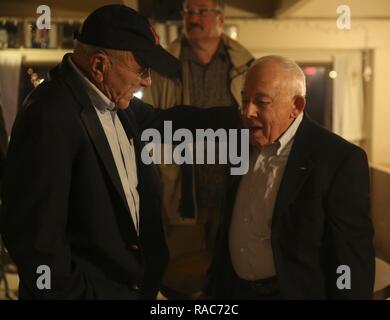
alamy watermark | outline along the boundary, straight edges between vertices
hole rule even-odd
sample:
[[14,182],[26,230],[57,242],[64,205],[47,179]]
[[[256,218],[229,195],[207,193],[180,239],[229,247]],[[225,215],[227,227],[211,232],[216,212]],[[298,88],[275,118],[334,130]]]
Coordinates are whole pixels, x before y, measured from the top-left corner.
[[41,30],[44,29],[51,29],[51,10],[49,6],[45,5],[41,5],[37,7],[36,13],[41,15],[37,18],[36,23],[37,28]]
[[341,275],[337,278],[336,282],[336,285],[339,290],[350,290],[351,288],[351,270],[349,266],[347,265],[341,265],[337,267],[336,273]]
[[[231,164],[230,175],[243,175],[247,173],[249,166],[249,129],[219,129],[215,131],[211,129],[195,129],[195,138],[190,130],[182,128],[173,132],[171,121],[164,121],[164,132],[162,137],[159,131],[155,129],[147,129],[142,132],[141,140],[149,143],[144,146],[141,154],[141,158],[144,164],[173,164],[216,164],[216,148],[218,148],[218,164]],[[205,139],[208,147],[205,149]],[[205,157],[205,151],[206,149],[206,160]],[[174,143],[178,143],[175,147]]]
[[39,265],[36,270],[36,273],[40,275],[37,279],[36,281],[36,285],[39,290],[50,290],[51,288],[51,270],[49,266],[47,265]]
[[[51,290],[51,268],[47,265],[39,265],[36,270],[36,274],[40,275],[36,279],[36,285],[39,290]],[[337,267],[336,273],[341,275],[337,277],[336,283],[336,287],[340,290],[351,290],[351,268],[347,265],[341,265]],[[156,313],[156,310],[153,311]]]
[[350,30],[351,28],[351,8],[347,5],[339,5],[336,10],[337,14],[339,15],[337,19],[336,25],[339,30]]

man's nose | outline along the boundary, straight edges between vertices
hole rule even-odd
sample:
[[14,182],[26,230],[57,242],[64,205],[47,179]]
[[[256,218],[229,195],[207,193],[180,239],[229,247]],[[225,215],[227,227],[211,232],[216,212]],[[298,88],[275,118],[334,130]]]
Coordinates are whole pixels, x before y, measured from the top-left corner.
[[189,14],[187,17],[188,22],[193,23],[199,24],[200,19],[200,15],[196,13],[191,13],[193,14]]
[[252,102],[248,102],[247,104],[243,106],[244,111],[244,115],[247,119],[256,118],[258,117],[258,110],[257,106],[255,106]]

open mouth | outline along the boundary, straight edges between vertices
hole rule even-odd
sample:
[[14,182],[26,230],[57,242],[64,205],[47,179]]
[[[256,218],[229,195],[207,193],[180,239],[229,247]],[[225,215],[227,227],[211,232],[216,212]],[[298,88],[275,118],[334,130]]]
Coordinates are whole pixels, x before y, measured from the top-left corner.
[[249,130],[252,131],[262,130],[263,128],[263,126],[258,125],[256,126],[249,126]]

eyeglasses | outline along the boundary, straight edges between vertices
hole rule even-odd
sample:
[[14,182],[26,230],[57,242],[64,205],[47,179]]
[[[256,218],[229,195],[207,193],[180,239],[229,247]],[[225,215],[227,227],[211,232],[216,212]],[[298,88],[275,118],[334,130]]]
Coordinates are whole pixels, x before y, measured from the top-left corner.
[[151,76],[150,72],[150,68],[148,67],[146,67],[137,72],[138,71],[134,71],[131,67],[121,60],[120,59],[116,59],[126,66],[128,70],[135,74],[139,79],[145,80],[150,78]]
[[205,17],[209,12],[221,13],[223,11],[219,8],[200,8],[192,9],[184,8],[182,12],[183,17],[184,16],[188,16],[197,15],[201,17]]
[[137,75],[138,78],[142,79],[146,80],[144,79],[149,79],[151,76],[150,72],[150,68],[148,67],[146,67],[141,70],[142,71],[136,72],[134,71],[129,68],[131,72],[132,72],[136,75]]

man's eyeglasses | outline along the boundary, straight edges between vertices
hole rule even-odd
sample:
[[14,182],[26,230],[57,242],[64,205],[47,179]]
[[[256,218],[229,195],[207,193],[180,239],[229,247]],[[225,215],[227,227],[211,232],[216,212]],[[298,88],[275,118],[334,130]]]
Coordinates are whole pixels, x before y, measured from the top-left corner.
[[149,79],[151,76],[150,72],[150,68],[148,67],[146,67],[144,68],[138,72],[136,72],[132,70],[129,68],[131,72],[132,72],[137,75],[138,78],[143,79]]
[[184,8],[182,12],[183,17],[184,16],[188,16],[197,15],[201,17],[205,17],[209,12],[221,13],[223,11],[219,8],[200,8],[192,9]]
[[145,80],[150,78],[151,76],[150,72],[150,68],[148,67],[146,67],[137,72],[138,71],[134,71],[131,67],[121,60],[120,59],[116,59],[123,63],[129,70],[130,71],[136,75],[139,79]]

